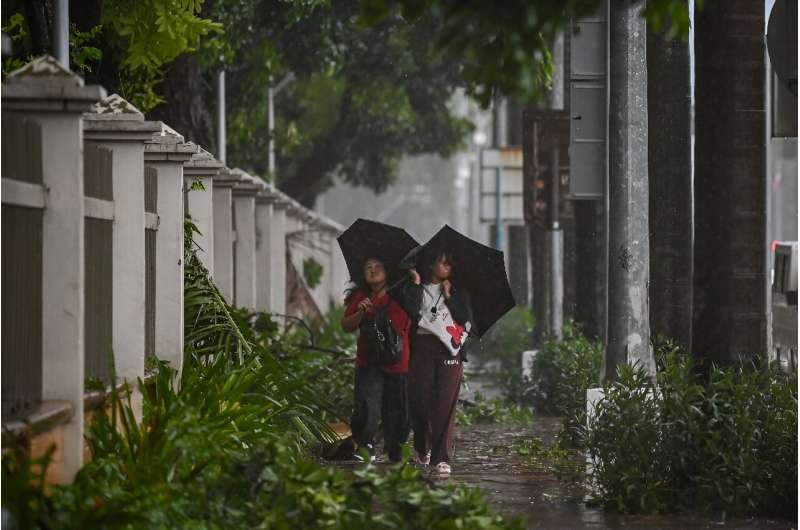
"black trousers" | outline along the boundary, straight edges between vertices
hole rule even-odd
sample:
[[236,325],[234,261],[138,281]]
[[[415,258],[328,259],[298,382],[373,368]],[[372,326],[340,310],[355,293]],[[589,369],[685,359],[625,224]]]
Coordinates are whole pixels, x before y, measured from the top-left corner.
[[407,394],[407,374],[394,374],[384,372],[379,366],[356,367],[354,390],[354,409],[351,421],[351,429],[356,443],[361,447],[374,447],[375,437],[380,426],[383,432],[385,451],[391,460],[399,460],[401,456],[401,446],[408,439],[409,429]]

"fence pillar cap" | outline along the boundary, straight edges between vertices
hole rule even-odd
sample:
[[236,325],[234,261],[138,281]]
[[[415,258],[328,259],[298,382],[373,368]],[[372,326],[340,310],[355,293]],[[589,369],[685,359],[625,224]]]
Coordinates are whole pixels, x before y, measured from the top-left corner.
[[93,106],[90,111],[84,114],[84,128],[87,139],[94,140],[146,141],[152,139],[153,134],[161,131],[161,122],[145,121],[143,113],[139,109],[117,94],[112,94]]
[[145,161],[169,161],[179,163],[183,163],[189,160],[192,156],[198,152],[198,145],[185,141],[183,136],[167,125],[162,122],[157,122],[160,126],[160,130],[152,135],[152,138],[145,143]]
[[196,145],[197,150],[188,161],[184,163],[184,176],[189,177],[209,177],[216,178],[225,167],[224,163],[218,160],[207,150],[193,142],[187,142],[195,147]]
[[105,97],[106,93],[104,88],[98,85],[85,86],[83,78],[63,67],[56,59],[49,55],[45,55],[36,59],[8,75],[3,85],[2,94],[3,103],[7,108],[34,111],[59,111],[81,113],[89,109],[91,105]]

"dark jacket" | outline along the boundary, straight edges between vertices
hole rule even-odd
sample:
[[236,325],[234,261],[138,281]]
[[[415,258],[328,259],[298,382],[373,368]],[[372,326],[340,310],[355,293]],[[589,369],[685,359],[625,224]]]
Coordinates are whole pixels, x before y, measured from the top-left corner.
[[[452,287],[450,298],[444,300],[446,305],[455,321],[462,325],[471,324],[469,336],[477,337],[478,330],[474,319],[470,296],[466,289]],[[420,314],[424,289],[422,284],[418,284],[408,281],[403,286],[401,304],[411,319],[412,323],[411,335],[412,339],[416,335]],[[462,361],[467,362],[465,347],[460,350]],[[412,343],[412,356],[413,354],[413,341]]]

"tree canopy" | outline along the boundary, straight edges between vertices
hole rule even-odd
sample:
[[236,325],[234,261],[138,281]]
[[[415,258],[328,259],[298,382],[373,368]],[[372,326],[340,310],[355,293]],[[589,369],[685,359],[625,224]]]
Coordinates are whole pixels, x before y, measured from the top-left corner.
[[[485,106],[497,95],[515,95],[532,101],[548,88],[551,73],[550,46],[572,15],[582,16],[596,11],[602,0],[484,2],[477,0],[157,0],[89,0],[71,5],[71,63],[90,82],[100,83],[139,106],[152,119],[161,119],[211,150],[216,151],[212,112],[215,105],[214,78],[220,69],[227,70],[227,163],[276,181],[283,190],[308,205],[337,178],[381,192],[394,181],[401,156],[430,153],[448,156],[459,147],[472,126],[452,113],[448,105],[455,91],[462,87]],[[4,73],[35,55],[51,50],[54,3],[48,0],[12,0],[4,4],[3,29],[14,38],[15,56],[4,60]],[[667,28],[673,35],[686,35],[690,18],[685,0],[649,0],[644,11],[653,26]],[[268,175],[267,90],[289,75],[294,79],[276,96],[277,175]]]
[[263,175],[267,170],[267,87],[291,73],[295,77],[276,98],[278,161],[277,183],[288,193],[307,204],[331,184],[335,174],[347,182],[380,191],[392,184],[399,159],[406,154],[437,153],[447,157],[459,145],[470,128],[469,122],[453,116],[447,105],[460,83],[459,65],[446,58],[433,47],[436,29],[429,19],[410,22],[393,15],[368,28],[358,23],[360,5],[356,0],[298,3],[260,0],[253,3],[250,9],[231,10],[219,3],[220,17],[227,29],[233,58],[227,60],[229,161]]

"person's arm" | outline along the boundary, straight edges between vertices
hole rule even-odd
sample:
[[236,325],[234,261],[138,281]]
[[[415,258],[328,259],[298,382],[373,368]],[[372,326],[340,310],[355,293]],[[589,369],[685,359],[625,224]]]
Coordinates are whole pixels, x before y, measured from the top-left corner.
[[341,325],[344,331],[349,332],[353,332],[357,330],[367,311],[372,307],[372,303],[369,298],[365,298],[357,304],[355,311],[347,313],[341,320]]
[[420,308],[422,304],[423,289],[419,275],[413,268],[408,271],[412,281],[406,282],[403,286],[401,305],[402,307],[413,321],[418,320]]
[[477,334],[478,330],[475,322],[471,304],[471,300],[468,291],[461,289],[453,289],[452,295],[445,299],[445,303],[450,311],[452,316],[455,321],[463,325],[470,321],[471,325],[470,334]]

